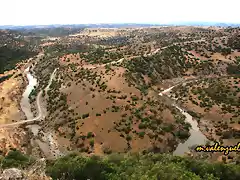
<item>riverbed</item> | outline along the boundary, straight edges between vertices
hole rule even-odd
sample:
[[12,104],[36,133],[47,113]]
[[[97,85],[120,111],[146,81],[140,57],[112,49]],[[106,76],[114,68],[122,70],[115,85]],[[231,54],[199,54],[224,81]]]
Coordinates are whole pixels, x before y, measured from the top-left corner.
[[[192,116],[177,105],[175,104],[171,104],[174,106],[186,117],[185,121],[189,123],[191,126],[190,132],[190,136],[185,142],[181,143],[179,143],[177,147],[173,153],[173,155],[177,155],[181,156],[190,151],[189,148],[196,145],[205,145],[208,140],[205,135],[201,132],[198,126],[198,124],[197,122]],[[167,95],[167,93],[171,91],[175,86],[173,86],[159,93],[160,96]]]
[[30,67],[28,67],[24,72],[26,75],[28,82],[28,84],[22,96],[22,98],[20,104],[22,110],[26,116],[27,119],[33,119],[33,113],[31,111],[31,106],[29,102],[29,95],[37,84],[37,79],[32,76],[29,71],[30,69]]
[[[44,117],[40,103],[40,99],[41,97],[42,91],[37,95],[36,102],[38,110],[38,116],[36,117],[35,118],[31,110],[31,105],[29,101],[29,96],[32,91],[37,85],[37,80],[30,72],[30,67],[28,67],[24,72],[27,78],[28,82],[28,84],[22,96],[21,102],[20,103],[22,110],[25,114],[28,121],[34,120],[36,121],[40,120],[39,121],[44,119]],[[37,124],[32,124],[34,125],[29,125],[27,126],[33,134],[35,139],[31,139],[31,140],[33,144],[37,144],[45,156],[49,157],[52,156],[56,156],[61,155],[56,142],[53,137],[53,134],[50,132],[44,133],[46,132],[41,131],[41,133],[40,132],[41,127]],[[54,77],[55,73],[57,69],[55,69],[53,73],[51,75],[47,88],[49,88]],[[42,134],[42,138],[39,138],[39,133]]]
[[205,145],[208,139],[206,137],[200,130],[198,126],[198,124],[196,120],[194,120],[192,116],[176,105],[173,105],[178,109],[179,109],[182,114],[186,117],[185,121],[191,124],[190,135],[190,137],[183,143],[178,144],[177,148],[176,149],[173,153],[173,155],[183,155],[187,152],[189,152],[189,147],[191,147],[195,145]]
[[[190,132],[190,136],[185,142],[181,143],[179,143],[176,149],[173,153],[175,155],[183,155],[187,152],[189,152],[189,148],[195,145],[202,145],[206,144],[207,140],[206,136],[199,129],[197,121],[193,119],[193,117],[177,105],[173,104],[186,118],[186,120],[191,126]],[[37,120],[43,118],[42,111],[40,104],[41,91],[38,95],[37,98],[38,113],[38,117],[33,118],[33,114],[31,111],[31,106],[29,100],[29,95],[32,91],[37,85],[37,79],[33,77],[29,70],[29,66],[25,71],[28,80],[28,84],[23,94],[23,97],[20,104],[21,104],[22,111],[24,112],[28,120],[31,119],[35,119]],[[56,142],[53,137],[54,137],[52,133],[48,132],[49,133],[40,132],[44,135],[43,136],[40,141],[40,139],[35,140],[35,141],[43,152],[44,152],[45,156],[48,156],[52,154],[53,156],[57,156],[61,154],[59,150]],[[39,132],[40,126],[36,124],[28,126],[36,138]],[[174,87],[174,86],[171,87],[159,93],[160,97],[167,93],[171,91]],[[57,69],[55,69],[50,78],[49,83],[46,89],[47,91],[52,81],[54,77],[54,75]]]

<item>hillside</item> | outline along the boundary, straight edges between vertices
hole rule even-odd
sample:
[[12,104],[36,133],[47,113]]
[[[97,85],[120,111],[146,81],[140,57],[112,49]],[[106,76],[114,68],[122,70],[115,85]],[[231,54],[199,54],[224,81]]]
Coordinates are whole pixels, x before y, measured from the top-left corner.
[[[240,59],[240,54],[237,41],[240,28],[168,26],[169,27],[101,28],[85,28],[80,30],[68,28],[45,28],[32,30],[6,31],[1,31],[1,44],[0,49],[1,57],[1,72],[7,71],[0,80],[1,96],[1,109],[0,139],[2,143],[0,149],[2,153],[1,162],[2,169],[7,169],[4,174],[14,171],[19,173],[36,175],[36,179],[66,179],[171,179],[239,179],[239,137]],[[213,152],[198,152],[202,149],[215,142],[219,142],[222,148]],[[234,147],[228,154],[223,147]],[[20,60],[24,60],[22,64],[15,66]],[[14,166],[18,168],[13,171],[9,168]],[[17,151],[8,151],[19,149],[24,155]],[[8,70],[16,68],[14,72]]]
[[[144,151],[159,152],[173,152],[179,142],[184,142],[190,135],[191,124],[185,122],[185,118],[178,109],[171,105],[171,100],[165,97],[159,97],[159,90],[189,79],[205,77],[209,78],[235,75],[231,67],[238,67],[237,50],[233,49],[228,50],[228,40],[235,34],[224,30],[197,28],[165,27],[167,28],[125,29],[86,29],[79,34],[58,39],[55,44],[45,46],[44,51],[48,53],[41,60],[37,62],[34,71],[40,82],[37,92],[46,87],[51,72],[58,67],[56,76],[48,91],[43,93],[43,97],[48,114],[42,124],[45,131],[53,131],[61,152],[68,152],[74,150],[89,154],[93,153],[99,155],[117,152],[140,152]],[[155,37],[162,37],[157,41],[153,43]],[[33,103],[36,96],[32,96]]]
[[19,32],[12,31],[0,31],[0,74],[12,69],[14,68],[16,64],[22,60],[28,59],[28,58],[33,56],[36,55],[36,52],[33,52],[30,48],[28,42],[26,42]]
[[[125,69],[121,67],[113,66],[104,66],[93,69],[90,64],[70,64],[64,60],[66,58],[54,58],[59,62],[57,76],[49,90],[44,96],[46,99],[47,109],[49,113],[47,120],[49,128],[54,128],[56,134],[65,151],[78,148],[81,151],[89,153],[93,152],[97,153],[122,152],[132,151],[136,152],[146,149],[150,150],[156,148],[160,151],[172,151],[175,144],[182,139],[188,137],[188,131],[189,125],[182,120],[183,118],[180,113],[170,106],[157,99],[156,94],[144,95],[140,90],[128,83],[124,77]],[[43,59],[35,71],[37,76],[41,77],[42,85],[46,84],[47,80],[46,71],[58,67],[53,65],[49,59]],[[183,136],[178,136],[179,131],[184,131]],[[116,145],[115,138],[120,139]],[[171,126],[170,122],[177,123]],[[67,141],[68,147],[64,147]]]

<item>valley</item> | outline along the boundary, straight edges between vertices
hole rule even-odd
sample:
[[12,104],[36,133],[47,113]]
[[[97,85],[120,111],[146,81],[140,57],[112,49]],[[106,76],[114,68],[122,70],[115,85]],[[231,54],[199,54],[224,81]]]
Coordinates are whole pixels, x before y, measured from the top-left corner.
[[130,153],[140,153],[169,154],[207,160],[211,162],[238,163],[240,159],[239,152],[233,152],[226,156],[221,153],[198,153],[193,149],[197,146],[219,142],[224,145],[236,145],[240,140],[240,47],[238,43],[240,28],[226,28],[183,26],[157,27],[107,28],[84,28],[69,30],[69,33],[56,36],[52,34],[41,36],[34,31],[38,43],[31,44],[30,37],[25,31],[21,30],[17,33],[22,34],[20,39],[16,39],[14,32],[0,32],[9,35],[7,39],[2,38],[2,44],[7,44],[8,50],[3,50],[7,54],[12,47],[13,54],[18,51],[14,45],[21,43],[25,54],[18,59],[8,56],[11,61],[6,58],[1,61],[3,66],[1,77],[7,77],[0,83],[1,93],[0,138],[3,143],[0,148],[3,156],[13,149],[17,149],[36,158],[46,158],[52,160],[73,152],[87,157],[98,156],[103,157],[117,154]]

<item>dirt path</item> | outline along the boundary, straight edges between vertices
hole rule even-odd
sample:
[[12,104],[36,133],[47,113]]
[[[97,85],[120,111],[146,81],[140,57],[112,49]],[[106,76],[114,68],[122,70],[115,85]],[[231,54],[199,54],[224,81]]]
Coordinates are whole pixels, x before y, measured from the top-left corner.
[[[0,128],[8,127],[13,126],[17,126],[23,124],[32,122],[41,120],[43,118],[41,105],[40,102],[40,98],[42,94],[42,91],[40,91],[37,97],[36,101],[38,109],[38,116],[32,119],[24,120],[19,122],[13,123],[8,124],[0,125]],[[126,58],[124,58],[119,59],[119,60],[108,63],[101,65],[90,65],[92,66],[87,65],[86,68],[93,69],[100,67],[103,67],[107,65],[112,64],[122,63],[125,59]],[[172,46],[170,45],[164,47],[156,49],[155,51],[148,54],[146,56],[154,55],[155,54],[161,50],[166,49],[166,48]],[[46,89],[48,89],[51,84],[54,77],[54,75],[57,69],[55,69],[53,73],[52,73],[50,78],[49,83]],[[196,40],[183,42],[183,43],[196,42],[204,41],[204,39],[199,39],[201,40]],[[163,92],[162,93],[170,91],[173,87],[167,89]],[[180,43],[174,43],[171,45],[175,45]],[[43,54],[39,54],[38,57],[41,57],[42,55]],[[161,93],[158,94],[161,95]]]
[[[150,54],[146,54],[143,56],[148,57],[146,56],[151,56],[157,53],[161,50],[163,50],[173,45],[181,44],[179,43],[173,43],[173,44],[166,46],[165,46],[161,48],[159,48],[154,51],[149,53]],[[106,64],[100,65],[100,67],[103,66],[110,64],[114,64],[121,63],[126,59],[124,58],[119,59],[121,60],[113,61],[111,62]],[[201,39],[199,40],[187,41],[181,43],[185,43],[198,42],[205,41],[205,39]],[[92,68],[96,68],[99,66],[96,66]],[[141,56],[137,56],[135,57],[139,57]]]
[[[38,112],[38,116],[32,119],[25,120],[13,123],[0,125],[0,128],[8,127],[13,126],[17,126],[23,124],[32,122],[36,121],[40,121],[43,117],[42,109],[41,107],[41,103],[40,99],[42,95],[42,91],[40,91],[37,96],[36,102],[37,104]],[[55,77],[55,74],[57,70],[56,68],[51,75],[48,85],[46,88],[47,89],[49,88],[51,84],[54,77]]]
[[[176,149],[173,153],[175,155],[179,155],[179,156],[183,155],[188,152],[189,152],[189,148],[197,144],[198,145],[205,145],[208,139],[206,137],[199,129],[197,121],[188,113],[184,111],[184,110],[174,103],[172,105],[176,107],[186,118],[185,121],[189,123],[191,125],[190,134],[189,138],[184,142],[183,143],[179,143]],[[173,88],[186,82],[187,81],[184,81],[182,82],[167,89],[166,89],[159,93],[160,96],[162,96],[172,90]]]

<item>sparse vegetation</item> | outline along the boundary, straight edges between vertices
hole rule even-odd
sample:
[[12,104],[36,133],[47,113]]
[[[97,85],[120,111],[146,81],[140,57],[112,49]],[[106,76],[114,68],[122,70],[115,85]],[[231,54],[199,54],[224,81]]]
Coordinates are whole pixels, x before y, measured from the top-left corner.
[[[31,106],[36,109],[36,98],[39,92],[43,90],[41,100],[48,113],[44,119],[40,122],[41,130],[53,133],[56,137],[61,150],[91,155],[93,154],[106,155],[102,158],[98,157],[86,157],[73,154],[49,162],[47,172],[55,179],[157,179],[158,175],[162,179],[224,179],[228,178],[237,179],[237,166],[220,164],[211,164],[186,158],[174,157],[166,154],[158,155],[148,154],[148,152],[169,153],[174,151],[179,143],[187,140],[191,134],[191,125],[186,121],[186,117],[173,104],[173,97],[177,99],[178,106],[186,110],[197,122],[200,129],[208,138],[225,143],[230,139],[239,140],[239,109],[240,83],[239,79],[240,67],[240,57],[238,43],[240,28],[188,27],[152,27],[150,28],[125,28],[121,29],[79,28],[69,30],[61,28],[35,30],[36,36],[40,33],[47,35],[57,34],[61,37],[38,39],[38,43],[29,42],[27,38],[34,39],[33,35],[28,35],[26,30],[21,30],[25,35],[23,40],[22,36],[14,40],[12,33],[4,42],[8,44],[0,47],[4,61],[0,61],[0,73],[13,68],[19,59],[25,59],[34,55],[36,51],[45,53],[40,60],[33,59],[28,62],[32,64],[32,73],[37,77],[38,85],[29,95]],[[2,157],[2,167],[19,167],[23,168],[30,165],[32,160],[15,152],[10,152],[9,156]],[[159,96],[159,92],[176,84],[180,84],[173,88],[169,99],[166,95]],[[49,88],[45,90],[49,82],[51,73],[57,68],[58,69]],[[114,155],[118,153],[142,152],[146,155]],[[226,158],[224,164],[238,159],[234,156],[231,161]],[[78,35],[66,36],[71,33],[79,33]],[[198,81],[186,80],[195,77]],[[129,171],[126,167],[133,167]]]
[[176,157],[169,155],[164,154],[160,154],[156,155],[152,154],[141,155],[137,154],[124,156],[122,155],[111,155],[103,159],[95,156],[89,158],[76,155],[77,154],[72,154],[65,157],[59,159],[54,162],[52,162],[48,165],[47,172],[53,179],[97,179],[142,179],[143,177],[149,179],[154,180],[159,178],[164,180],[171,179],[187,180],[210,179],[216,180],[223,179],[229,179],[234,180],[239,178],[239,170],[240,170],[238,165],[228,165],[221,163],[208,163],[203,161],[199,161],[188,158]]

